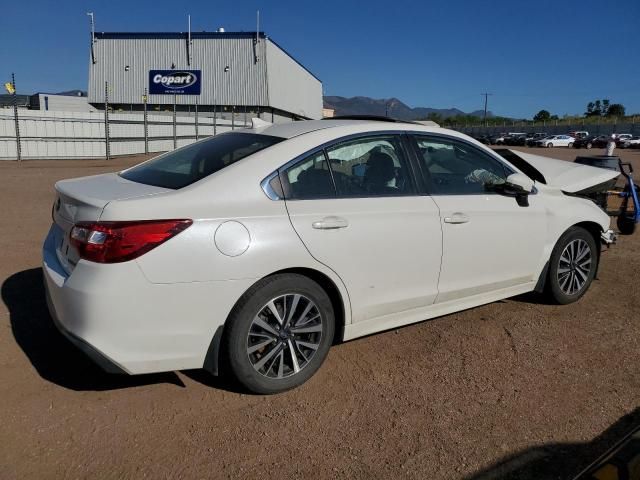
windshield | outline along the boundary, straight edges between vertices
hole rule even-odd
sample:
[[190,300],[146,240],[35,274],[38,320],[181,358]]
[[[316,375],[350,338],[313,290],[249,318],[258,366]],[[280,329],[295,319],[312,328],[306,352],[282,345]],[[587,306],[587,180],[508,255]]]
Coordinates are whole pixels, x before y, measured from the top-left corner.
[[120,173],[121,177],[134,182],[172,189],[178,189],[192,184],[248,156],[284,140],[283,138],[256,134],[231,132],[218,135],[203,141],[186,146],[152,160],[133,167]]

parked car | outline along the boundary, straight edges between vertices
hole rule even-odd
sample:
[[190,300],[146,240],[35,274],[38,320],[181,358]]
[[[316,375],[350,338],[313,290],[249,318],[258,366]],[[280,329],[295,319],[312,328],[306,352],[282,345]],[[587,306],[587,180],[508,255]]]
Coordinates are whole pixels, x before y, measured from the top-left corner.
[[615,138],[616,144],[619,148],[625,141],[630,139],[633,138],[633,135],[626,133],[622,133],[620,134],[616,134],[616,140]]
[[635,137],[628,138],[619,144],[620,149],[621,148],[640,148],[640,136],[633,136]]
[[576,139],[573,144],[574,149],[575,148],[584,148],[591,149],[594,145],[594,141],[600,137],[593,135],[588,137],[580,138]]
[[54,221],[43,245],[43,266],[47,301],[56,326],[76,345],[108,371],[135,374],[201,367],[216,374],[219,368],[253,393],[276,393],[302,384],[318,370],[333,342],[348,340],[536,290],[546,291],[552,301],[566,305],[583,297],[597,272],[601,242],[613,242],[608,214],[579,192],[616,179],[618,172],[507,151],[503,156],[458,132],[408,123],[365,120],[321,120],[272,125],[256,120],[254,128],[215,135],[119,172],[57,182],[52,215]]
[[472,137],[473,138],[483,144],[487,145],[492,144],[488,135],[477,135]]
[[496,134],[489,136],[490,142],[490,144],[495,145],[503,145],[505,142],[505,138],[509,135],[505,133],[499,133],[501,134]]
[[510,145],[517,146],[525,146],[528,134],[519,134],[518,136],[512,137],[512,141],[511,141]]
[[610,136],[608,135],[600,135],[596,137],[595,137],[592,143],[594,148],[605,148],[607,144],[610,140]]
[[535,146],[546,147],[572,147],[576,139],[568,135],[554,135],[539,140],[535,142]]
[[537,133],[529,134],[526,139],[526,145],[529,146],[535,146],[535,143],[539,140],[541,140],[549,136],[547,133],[539,132],[541,133]]
[[587,131],[572,131],[568,134],[576,139],[585,138],[589,136],[589,132]]

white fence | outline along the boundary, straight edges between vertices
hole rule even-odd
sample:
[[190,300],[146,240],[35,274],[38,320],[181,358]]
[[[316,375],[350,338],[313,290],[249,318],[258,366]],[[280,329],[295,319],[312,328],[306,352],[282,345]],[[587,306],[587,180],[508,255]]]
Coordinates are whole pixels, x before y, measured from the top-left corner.
[[[105,112],[57,112],[18,110],[21,153],[22,159],[52,159],[95,158],[106,157],[107,137],[105,133]],[[209,113],[197,117],[180,115],[176,117],[174,137],[174,115],[151,113],[147,116],[147,136],[148,152],[160,152],[174,149],[174,138],[176,147],[184,146],[202,138],[227,131],[233,128],[244,128],[245,124],[237,119],[233,123],[230,119],[215,118]],[[145,153],[145,122],[143,113],[109,113],[109,152],[110,156]],[[17,160],[17,147],[14,115],[12,109],[1,109],[0,114],[0,160]]]

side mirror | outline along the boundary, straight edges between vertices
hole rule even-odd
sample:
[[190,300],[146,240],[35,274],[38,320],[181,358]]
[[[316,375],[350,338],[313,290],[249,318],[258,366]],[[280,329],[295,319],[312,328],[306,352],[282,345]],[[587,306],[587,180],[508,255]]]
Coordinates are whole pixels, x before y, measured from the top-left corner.
[[534,181],[525,175],[520,173],[513,173],[507,177],[505,186],[510,190],[512,190],[516,193],[529,194],[533,191],[534,185]]
[[525,175],[520,173],[514,173],[507,177],[504,187],[504,193],[507,194],[515,195],[518,205],[522,207],[528,207],[529,205],[528,195],[534,190],[534,181]]

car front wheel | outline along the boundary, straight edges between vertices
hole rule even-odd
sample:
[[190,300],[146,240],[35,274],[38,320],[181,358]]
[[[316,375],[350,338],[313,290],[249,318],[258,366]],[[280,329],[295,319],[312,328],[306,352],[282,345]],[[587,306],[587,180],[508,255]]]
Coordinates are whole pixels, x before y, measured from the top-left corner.
[[568,147],[570,148],[573,147],[574,143],[573,142],[569,142],[571,143],[568,143]]
[[335,321],[331,300],[322,287],[307,277],[296,274],[277,274],[260,281],[245,293],[234,309],[227,322],[228,327],[223,338],[223,368],[242,386],[253,393],[270,394],[285,391],[300,385],[310,378],[321,366],[333,341]]
[[549,148],[553,147],[553,143],[550,142],[546,144],[547,148]]
[[550,259],[547,282],[547,292],[551,300],[559,304],[567,304],[575,302],[582,297],[589,287],[596,273],[598,261],[598,247],[594,238],[588,231],[580,227],[572,227],[562,235],[555,246]]

